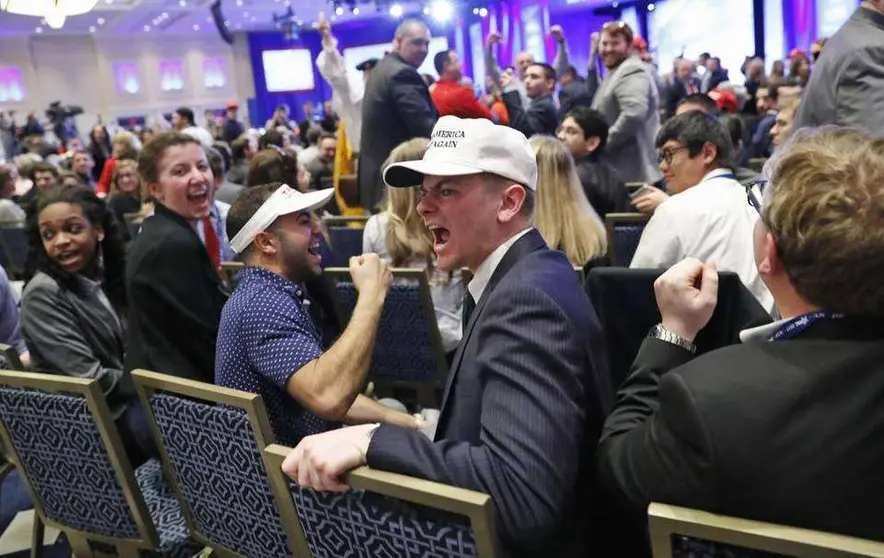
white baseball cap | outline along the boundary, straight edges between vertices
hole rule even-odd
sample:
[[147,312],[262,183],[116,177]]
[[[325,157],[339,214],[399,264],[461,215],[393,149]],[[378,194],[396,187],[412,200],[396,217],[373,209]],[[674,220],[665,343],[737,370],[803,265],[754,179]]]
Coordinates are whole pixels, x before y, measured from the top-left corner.
[[279,217],[284,215],[312,210],[324,206],[330,199],[334,193],[334,188],[304,193],[283,184],[262,204],[230,242],[231,247],[238,255],[246,250],[258,233],[267,229]]
[[535,154],[524,134],[510,127],[497,125],[486,119],[463,119],[449,115],[439,118],[432,132],[428,149],[421,160],[397,163],[388,166],[383,173],[385,183],[392,187],[413,187],[421,184],[425,175],[434,176],[457,176],[488,173],[507,178],[532,190],[536,190],[537,170]]

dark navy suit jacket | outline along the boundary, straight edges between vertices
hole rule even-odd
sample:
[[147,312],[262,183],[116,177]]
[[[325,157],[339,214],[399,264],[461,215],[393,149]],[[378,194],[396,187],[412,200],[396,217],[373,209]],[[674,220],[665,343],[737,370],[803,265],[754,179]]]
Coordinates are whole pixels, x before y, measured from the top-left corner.
[[375,431],[367,455],[368,466],[441,482],[491,494],[496,512],[497,532],[510,556],[585,556],[592,510],[593,455],[613,389],[609,388],[604,345],[596,315],[578,281],[572,266],[562,253],[550,250],[536,230],[531,230],[511,247],[493,274],[472,315],[451,367],[434,443],[417,431],[385,425]]

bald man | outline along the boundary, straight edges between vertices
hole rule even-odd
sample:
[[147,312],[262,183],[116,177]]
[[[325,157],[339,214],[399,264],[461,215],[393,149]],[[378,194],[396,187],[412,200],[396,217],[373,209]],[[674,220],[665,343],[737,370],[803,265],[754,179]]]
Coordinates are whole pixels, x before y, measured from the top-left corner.
[[382,198],[384,187],[380,172],[381,165],[395,147],[404,141],[416,137],[429,137],[438,116],[427,86],[417,71],[426,58],[431,37],[429,28],[422,22],[415,20],[406,20],[396,28],[393,44],[393,51],[377,64],[368,80],[363,100],[363,117],[361,134],[358,175],[360,203],[366,209],[374,211]]

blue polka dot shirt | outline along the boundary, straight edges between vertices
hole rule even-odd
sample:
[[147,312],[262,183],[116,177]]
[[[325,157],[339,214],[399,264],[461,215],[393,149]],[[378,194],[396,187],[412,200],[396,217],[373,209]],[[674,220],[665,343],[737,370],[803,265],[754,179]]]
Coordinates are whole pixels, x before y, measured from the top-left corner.
[[221,318],[216,348],[215,381],[218,385],[261,395],[267,409],[277,443],[294,446],[304,437],[339,427],[337,423],[325,420],[305,409],[286,391],[286,384],[299,369],[322,354],[321,337],[308,311],[305,291],[303,287],[265,269],[247,266],[237,274],[238,285],[224,307]]

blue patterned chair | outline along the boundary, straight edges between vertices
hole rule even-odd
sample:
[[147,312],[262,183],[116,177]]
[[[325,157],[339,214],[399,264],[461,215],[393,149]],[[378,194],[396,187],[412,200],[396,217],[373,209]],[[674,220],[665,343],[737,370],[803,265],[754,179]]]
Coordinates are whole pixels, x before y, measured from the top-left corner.
[[21,278],[24,272],[28,250],[27,240],[23,222],[0,222],[0,250],[2,250],[2,259],[0,261],[10,276],[17,278]]
[[608,213],[605,218],[605,224],[607,233],[608,253],[612,267],[629,267],[631,261],[638,246],[642,234],[650,216],[637,213]]
[[652,503],[649,508],[649,525],[654,558],[769,558],[792,557],[798,558],[877,557],[884,556],[884,543],[816,531],[718,515],[703,511],[656,503]]
[[64,532],[76,556],[92,556],[91,546],[112,546],[120,556],[141,556],[190,557],[204,547],[190,538],[180,509],[165,484],[155,459],[133,471],[99,385],[97,381],[56,375],[1,371],[0,376],[0,418],[3,424],[3,436],[34,503],[35,510],[46,524]]
[[323,223],[328,233],[329,239],[329,252],[323,255],[323,267],[348,267],[350,257],[361,255],[363,251],[363,236],[364,226],[367,221],[368,216],[345,216],[343,217],[324,217]]
[[287,531],[283,519],[295,520],[294,506],[277,504],[279,497],[287,492],[284,486],[274,486],[267,474],[263,448],[274,439],[263,402],[258,395],[137,369],[132,375],[162,457],[163,465],[177,495],[187,524],[196,539],[223,556],[242,556],[251,558],[305,556],[290,545],[297,538]]
[[[368,377],[372,381],[379,396],[387,396],[392,388],[408,388],[416,391],[418,403],[423,407],[440,408],[435,391],[443,386],[448,374],[448,367],[436,319],[426,271],[415,269],[397,269],[393,269],[394,281],[386,298],[379,324]],[[341,314],[348,323],[356,305],[358,292],[350,277],[348,269],[327,269],[325,273],[336,281],[336,290]]]
[[492,500],[489,495],[406,476],[362,467],[347,473],[346,482],[352,489],[345,493],[322,493],[300,488],[281,472],[282,462],[292,449],[277,445],[270,445],[265,450],[272,476],[289,487],[288,500],[294,501],[299,520],[294,529],[310,552],[304,557],[321,558],[337,558],[344,555],[353,558],[395,557],[400,558],[489,558],[501,555],[494,529]]

